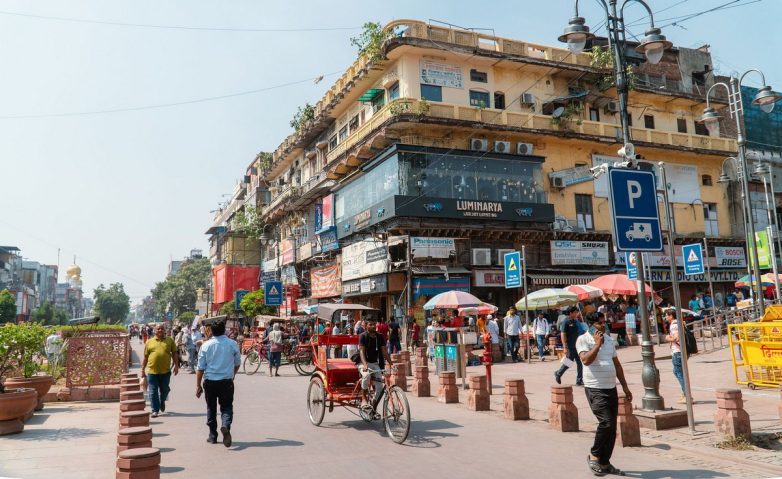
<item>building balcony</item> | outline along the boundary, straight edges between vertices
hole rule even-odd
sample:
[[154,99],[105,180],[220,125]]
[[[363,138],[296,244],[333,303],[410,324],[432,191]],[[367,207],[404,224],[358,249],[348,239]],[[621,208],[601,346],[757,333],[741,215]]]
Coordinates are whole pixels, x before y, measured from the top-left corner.
[[292,201],[293,208],[303,206],[316,200],[325,194],[326,194],[336,185],[335,181],[328,178],[326,172],[322,171],[306,181],[303,185],[299,187],[300,195],[298,198]]
[[291,185],[288,185],[279,190],[276,196],[273,197],[268,205],[264,207],[261,214],[262,218],[266,221],[272,217],[276,216],[276,214],[285,210],[285,207],[300,196],[300,192],[299,187],[295,187]]

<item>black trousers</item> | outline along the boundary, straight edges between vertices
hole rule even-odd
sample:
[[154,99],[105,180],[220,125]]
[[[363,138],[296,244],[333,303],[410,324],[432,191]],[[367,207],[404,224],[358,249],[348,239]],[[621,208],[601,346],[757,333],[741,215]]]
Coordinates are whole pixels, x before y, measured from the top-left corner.
[[616,436],[618,409],[618,394],[616,388],[608,389],[599,389],[586,387],[585,391],[591,410],[598,420],[598,424],[593,445],[591,449],[591,454],[599,459],[600,465],[604,466],[609,464],[614,448]]
[[217,421],[216,419],[217,405],[219,403],[221,415],[221,425],[230,429],[233,417],[234,382],[231,378],[227,380],[205,380],[203,384],[206,403],[207,403],[207,424],[210,436],[216,437],[217,433]]

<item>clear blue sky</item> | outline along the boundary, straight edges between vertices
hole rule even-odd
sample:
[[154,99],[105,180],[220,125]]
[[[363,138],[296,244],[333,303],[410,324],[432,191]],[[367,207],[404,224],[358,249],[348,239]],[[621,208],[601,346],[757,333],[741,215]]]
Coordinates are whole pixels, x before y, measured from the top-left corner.
[[[357,54],[348,41],[365,21],[389,21],[395,18],[435,19],[466,27],[493,28],[497,35],[553,45],[572,12],[572,0],[471,2],[399,0],[376,5],[362,1],[338,2],[306,1],[122,1],[0,0],[0,145],[0,245],[17,245],[27,259],[56,264],[58,247],[62,249],[61,270],[77,255],[88,295],[100,283],[123,282],[135,302],[164,277],[168,260],[184,257],[191,248],[208,249],[205,232],[223,193],[228,193],[258,151],[275,149],[290,130],[288,123],[297,106],[317,101],[337,76],[332,75],[317,85],[309,82],[244,96],[164,108],[102,114],[29,118],[21,116],[113,110],[179,102],[277,86],[345,69]],[[758,67],[777,90],[782,89],[782,65],[777,59],[782,42],[776,35],[782,15],[782,0],[740,0],[737,7],[704,15],[663,30],[673,44],[691,48],[710,43],[718,72],[727,73]],[[130,27],[19,16],[9,12],[51,17],[139,24],[243,29],[356,27],[351,30],[297,32],[249,32]],[[725,4],[731,0],[648,0],[661,26],[680,16]],[[582,14],[593,29],[604,19],[596,1],[581,0]],[[627,8],[628,22],[645,16],[639,5]],[[645,25],[637,25],[630,31],[641,36]],[[758,86],[753,76],[746,84]]]

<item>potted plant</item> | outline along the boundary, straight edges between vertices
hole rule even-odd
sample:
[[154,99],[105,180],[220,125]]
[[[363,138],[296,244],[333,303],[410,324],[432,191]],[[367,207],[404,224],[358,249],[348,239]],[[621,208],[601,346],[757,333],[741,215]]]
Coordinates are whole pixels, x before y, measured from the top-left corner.
[[52,376],[47,374],[39,374],[41,367],[38,358],[44,347],[47,334],[46,328],[36,323],[22,323],[13,325],[6,325],[2,328],[9,338],[11,342],[10,346],[14,353],[15,358],[12,358],[12,366],[8,372],[20,372],[22,376],[10,377],[5,380],[3,387],[8,388],[34,388],[37,393],[37,403],[34,410],[43,410],[43,398],[48,392],[53,382]]
[[20,354],[18,338],[19,332],[17,325],[7,324],[0,328],[0,435],[17,433],[23,431],[25,418],[29,417],[37,403],[37,393],[35,389],[29,388],[20,389],[3,386],[3,380],[5,376],[19,368],[20,360]]

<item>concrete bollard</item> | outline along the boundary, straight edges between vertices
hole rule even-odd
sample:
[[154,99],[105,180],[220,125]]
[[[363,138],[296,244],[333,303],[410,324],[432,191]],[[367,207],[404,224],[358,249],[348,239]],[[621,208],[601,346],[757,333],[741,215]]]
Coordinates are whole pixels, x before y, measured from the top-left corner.
[[402,354],[396,353],[391,355],[391,359],[396,369],[392,372],[391,377],[391,383],[399,387],[404,391],[407,391],[406,367],[401,355]]
[[731,437],[743,436],[748,439],[751,435],[751,428],[749,416],[743,408],[742,392],[738,389],[717,389],[716,393],[717,399],[717,410],[714,415],[715,429],[719,432]]
[[129,449],[148,447],[152,447],[152,429],[149,427],[131,427],[127,428],[123,428],[118,431],[117,448],[117,453]]
[[530,419],[529,406],[529,402],[525,393],[525,385],[523,379],[511,379],[509,378],[505,380],[504,397],[504,415],[506,419],[517,420],[526,420]]
[[137,382],[133,384],[121,384],[120,389],[120,393],[124,392],[135,391],[141,391],[141,385]]
[[128,384],[134,384],[139,383],[139,378],[140,377],[137,376],[133,377],[122,377],[121,380],[121,385]]
[[133,427],[145,427],[149,426],[149,422],[150,414],[148,411],[128,411],[120,413],[120,428]]
[[124,392],[120,392],[120,401],[135,399],[144,399],[144,392],[142,391],[128,391]]
[[405,364],[406,370],[406,374],[409,378],[413,376],[413,370],[412,368],[410,352],[408,351],[402,351],[401,353],[400,351],[401,361]]
[[116,479],[159,479],[160,475],[160,450],[152,447],[140,448],[129,449],[122,451],[118,454],[116,474]]
[[427,366],[417,366],[415,369],[415,375],[412,387],[413,394],[418,397],[430,397],[431,393],[430,389],[429,372]]
[[468,404],[468,409],[475,411],[486,411],[490,410],[490,396],[487,391],[487,379],[485,375],[469,376],[469,388],[467,406]]
[[619,443],[624,447],[634,447],[641,446],[640,426],[638,418],[633,413],[633,407],[631,402],[629,402],[623,392],[619,392],[619,398],[618,419],[617,432]]
[[554,385],[551,388],[551,403],[548,410],[550,427],[561,432],[575,432],[579,430],[578,410],[573,402],[573,391],[572,386]]
[[449,403],[459,403],[458,390],[456,383],[456,373],[452,371],[445,371],[440,373],[439,379],[438,398],[438,402]]
[[416,366],[428,366],[428,351],[426,347],[419,347],[415,349]]
[[120,401],[120,412],[133,411],[143,411],[145,408],[145,401],[142,397],[142,399],[131,399]]

